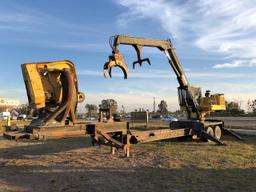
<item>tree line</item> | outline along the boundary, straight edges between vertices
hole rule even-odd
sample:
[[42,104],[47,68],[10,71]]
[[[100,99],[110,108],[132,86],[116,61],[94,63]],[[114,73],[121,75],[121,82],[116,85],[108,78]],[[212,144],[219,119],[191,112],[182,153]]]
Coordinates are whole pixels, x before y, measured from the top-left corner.
[[[248,109],[247,114],[241,107],[239,103],[240,102],[230,101],[226,101],[226,110],[224,111],[213,113],[210,115],[215,116],[256,116],[256,99],[255,99],[251,101],[248,101]],[[121,113],[125,114],[125,110],[124,106],[121,106],[122,110],[118,113],[118,104],[116,100],[112,99],[103,99],[99,105],[91,104],[85,104],[86,114],[84,114],[88,117],[96,117],[98,114],[98,109],[100,108],[104,109],[111,108],[113,114]],[[161,100],[159,104],[157,106],[158,108],[155,113],[156,115],[160,115],[164,116],[170,114],[170,111],[168,111],[168,106],[166,101],[165,100]],[[22,104],[22,105],[15,109],[19,114],[24,114],[28,115],[31,113],[31,109],[28,104]],[[186,113],[185,112],[180,110],[178,110],[174,113],[178,116],[182,116]],[[141,108],[137,109],[134,110],[136,111],[149,111]],[[0,110],[0,112],[1,112],[5,110]]]
[[[85,106],[86,112],[87,110],[86,116],[89,117],[96,117],[98,112],[98,108],[105,109],[111,108],[113,114],[115,114],[119,113],[117,109],[118,109],[118,102],[113,99],[104,99],[100,102],[102,103],[98,106],[94,104],[86,104]],[[170,113],[168,110],[167,102],[165,100],[161,100],[159,104],[158,105],[158,109],[156,112],[156,114],[161,115],[166,115]],[[135,111],[149,111],[142,108],[138,108],[140,109],[135,109]],[[121,113],[125,113],[125,110],[123,105],[122,108]]]

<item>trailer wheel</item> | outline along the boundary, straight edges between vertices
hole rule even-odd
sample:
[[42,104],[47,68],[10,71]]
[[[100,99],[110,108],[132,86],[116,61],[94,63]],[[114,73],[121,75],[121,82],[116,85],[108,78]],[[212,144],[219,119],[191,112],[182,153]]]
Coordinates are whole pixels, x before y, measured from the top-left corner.
[[219,126],[215,126],[214,131],[214,135],[219,141],[222,135],[222,131],[220,127]]
[[[214,131],[212,127],[208,127],[206,131],[208,134],[214,136]],[[210,142],[209,138],[208,140],[207,138],[208,142]]]
[[[210,135],[214,136],[214,132],[213,128],[209,126],[209,127],[206,128],[206,133]],[[209,142],[212,141],[204,137],[201,137],[200,139],[205,142]]]

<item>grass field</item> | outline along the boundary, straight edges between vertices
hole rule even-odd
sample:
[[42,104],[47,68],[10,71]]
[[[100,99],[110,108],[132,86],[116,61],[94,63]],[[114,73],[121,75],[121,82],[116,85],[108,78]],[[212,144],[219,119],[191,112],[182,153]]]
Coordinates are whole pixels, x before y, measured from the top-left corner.
[[89,138],[79,138],[55,140],[49,140],[45,142],[32,142],[28,141],[14,142],[0,139],[0,191],[125,191],[182,191],[255,191],[256,187],[256,141],[255,137],[246,137],[246,143],[238,142],[228,137],[224,138],[226,146],[216,146],[212,143],[167,141],[163,142],[151,143],[132,146],[130,158],[124,158],[124,154],[120,151],[114,156],[110,156],[110,149],[107,147],[91,147]]

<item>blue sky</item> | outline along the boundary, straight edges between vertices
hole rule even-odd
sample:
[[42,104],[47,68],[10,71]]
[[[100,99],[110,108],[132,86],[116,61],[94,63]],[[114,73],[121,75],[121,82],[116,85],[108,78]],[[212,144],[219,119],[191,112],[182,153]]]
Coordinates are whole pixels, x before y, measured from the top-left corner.
[[240,1],[236,0],[200,0],[196,1],[146,0],[98,0],[90,1],[78,0],[74,1],[62,0],[47,1],[31,0],[1,0],[0,11],[0,63],[1,67],[0,84],[0,97],[19,98],[23,103],[27,102],[26,94],[21,72],[20,65],[24,63],[43,61],[51,61],[68,59],[75,63],[79,79],[79,88],[87,94],[86,102],[97,104],[104,98],[112,98],[117,100],[120,106],[123,105],[129,110],[140,107],[148,109],[152,109],[153,96],[158,104],[162,98],[167,101],[169,109],[173,111],[178,109],[177,94],[177,82],[163,54],[155,49],[144,48],[144,56],[151,58],[152,67],[145,65],[132,71],[132,61],[136,59],[135,51],[130,47],[122,47],[121,50],[125,57],[130,70],[130,76],[127,80],[123,80],[118,69],[114,70],[112,79],[104,79],[103,74],[103,66],[111,51],[107,41],[111,35],[122,34],[164,39],[171,38],[183,66],[192,85],[201,86],[203,90],[210,89],[214,92],[225,93],[227,100],[241,101],[242,107],[246,109],[247,99],[256,99],[256,6],[255,1],[251,0]]

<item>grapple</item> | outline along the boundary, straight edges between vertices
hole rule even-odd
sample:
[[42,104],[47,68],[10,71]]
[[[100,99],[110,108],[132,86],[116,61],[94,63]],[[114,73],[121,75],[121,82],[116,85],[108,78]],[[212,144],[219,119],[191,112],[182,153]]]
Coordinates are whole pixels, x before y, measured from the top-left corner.
[[113,53],[113,54],[109,56],[109,60],[104,65],[104,75],[106,78],[106,74],[108,71],[109,76],[112,77],[112,73],[111,75],[112,69],[113,67],[117,67],[121,68],[121,71],[122,69],[124,75],[124,79],[127,79],[128,75],[128,67],[125,63],[123,55],[122,55],[119,53]]

